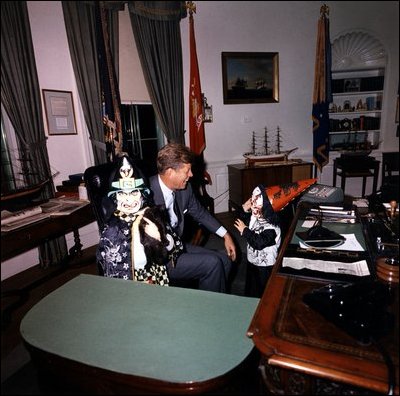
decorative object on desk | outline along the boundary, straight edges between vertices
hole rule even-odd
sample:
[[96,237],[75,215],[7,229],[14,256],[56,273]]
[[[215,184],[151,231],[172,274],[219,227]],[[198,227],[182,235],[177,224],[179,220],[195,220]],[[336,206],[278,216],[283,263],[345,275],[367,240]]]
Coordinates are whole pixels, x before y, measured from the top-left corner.
[[264,132],[261,144],[256,135],[255,131],[252,132],[251,151],[242,155],[245,157],[247,167],[248,166],[253,166],[260,163],[277,162],[287,161],[289,155],[297,149],[297,147],[289,150],[283,151],[281,148],[282,144],[282,140],[281,131],[279,125],[277,128],[275,138],[275,149],[271,149],[270,144],[268,131],[267,127],[264,127]]
[[257,103],[275,103],[279,102],[279,64],[277,52],[221,52],[222,62],[223,92],[224,104]]
[[11,150],[9,154],[14,169],[11,181],[7,174],[6,166],[3,167],[4,171],[2,181],[1,203],[2,209],[15,210],[21,210],[31,206],[35,200],[38,205],[40,198],[40,194],[44,191],[47,184],[52,182],[53,178],[60,173],[56,170],[52,170],[50,175],[43,175],[44,170],[39,167],[30,159],[29,155]]
[[322,226],[322,217],[317,222],[317,224],[310,228],[306,231],[302,232],[297,232],[296,234],[303,242],[307,247],[315,249],[327,249],[340,246],[344,243],[345,237],[327,228]]
[[385,257],[381,257],[377,259],[376,266],[376,270],[378,278],[390,284],[399,284],[399,257],[390,257],[392,258]]
[[266,187],[266,193],[275,212],[282,210],[284,208],[294,199],[309,188],[312,184],[316,183],[317,179],[310,179],[300,180],[292,183],[288,183],[272,186]]
[[393,221],[395,217],[397,205],[397,202],[395,200],[391,200],[393,201],[390,201],[390,217],[391,221]]

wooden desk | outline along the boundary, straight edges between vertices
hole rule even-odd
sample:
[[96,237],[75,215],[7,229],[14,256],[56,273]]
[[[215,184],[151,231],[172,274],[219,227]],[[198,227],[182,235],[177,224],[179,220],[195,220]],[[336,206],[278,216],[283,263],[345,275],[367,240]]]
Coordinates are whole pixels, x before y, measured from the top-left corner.
[[72,232],[74,233],[75,243],[74,247],[70,249],[70,255],[79,254],[82,246],[80,242],[79,232],[78,229],[95,221],[92,206],[88,204],[69,215],[53,217],[42,220],[20,228],[15,230],[1,233],[1,262],[37,247],[45,242],[49,240]]
[[160,286],[90,275],[80,275],[45,297],[27,313],[21,322],[20,331],[34,362],[45,378],[57,378],[91,394],[135,394],[150,393],[193,394],[221,389],[235,377],[254,347],[251,341],[246,335],[246,331],[259,299],[175,287]]
[[[388,369],[381,354],[374,345],[362,346],[353,338],[303,303],[302,299],[305,293],[329,283],[326,281],[296,277],[279,273],[283,257],[293,234],[300,211],[298,211],[286,237],[269,281],[248,330],[256,347],[263,356],[264,379],[266,386],[276,394],[315,394],[317,387],[321,391],[324,386],[328,389],[332,381],[341,386],[364,388],[365,395],[371,391],[383,393],[388,392]],[[399,350],[398,287],[396,293],[396,300],[392,308],[396,318],[395,329],[380,341],[390,356],[395,366],[396,378],[395,394],[399,393]],[[319,394],[332,394],[332,387],[331,392],[327,391]]]
[[254,188],[259,184],[267,186],[280,185],[278,184],[293,182],[304,179],[308,179],[312,177],[312,163],[293,160],[280,163],[274,163],[269,165],[248,167],[243,163],[239,164],[234,164],[228,165],[229,189],[229,199],[228,206],[229,210],[241,206],[251,195]]

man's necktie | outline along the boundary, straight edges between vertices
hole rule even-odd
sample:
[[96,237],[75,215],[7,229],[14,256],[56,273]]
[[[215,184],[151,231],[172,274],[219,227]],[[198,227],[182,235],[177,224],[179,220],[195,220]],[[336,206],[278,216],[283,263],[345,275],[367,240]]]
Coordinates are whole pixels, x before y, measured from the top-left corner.
[[172,200],[170,203],[170,204],[168,209],[170,218],[171,225],[174,229],[177,226],[178,222],[178,215],[177,217],[178,210],[175,197],[175,192],[172,192],[171,194]]

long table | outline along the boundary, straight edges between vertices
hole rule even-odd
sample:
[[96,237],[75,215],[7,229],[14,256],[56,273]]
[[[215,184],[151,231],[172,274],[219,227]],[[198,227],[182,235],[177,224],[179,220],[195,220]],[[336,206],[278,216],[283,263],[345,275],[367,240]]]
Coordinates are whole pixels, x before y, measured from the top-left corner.
[[1,233],[1,262],[30,250],[38,246],[51,239],[73,232],[75,244],[69,254],[78,254],[82,247],[79,236],[79,228],[89,224],[95,221],[93,210],[90,204],[88,204],[68,215],[46,218],[42,220],[11,231]]
[[47,296],[31,309],[22,320],[20,328],[21,334],[40,372],[51,377],[63,378],[88,392],[101,394],[116,393],[132,394],[136,392],[171,393],[175,394],[208,392],[223,388],[235,377],[253,350],[253,343],[245,334],[259,299],[183,288],[161,286],[90,275],[80,275]]

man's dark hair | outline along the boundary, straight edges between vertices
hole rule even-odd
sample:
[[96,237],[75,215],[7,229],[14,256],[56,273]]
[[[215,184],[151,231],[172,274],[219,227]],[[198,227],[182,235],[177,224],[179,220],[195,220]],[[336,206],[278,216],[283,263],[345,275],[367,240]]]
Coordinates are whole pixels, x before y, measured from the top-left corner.
[[157,169],[160,174],[164,174],[167,169],[171,168],[175,170],[179,169],[183,164],[193,164],[195,158],[195,154],[186,146],[182,144],[174,143],[169,143],[159,150],[157,158]]

